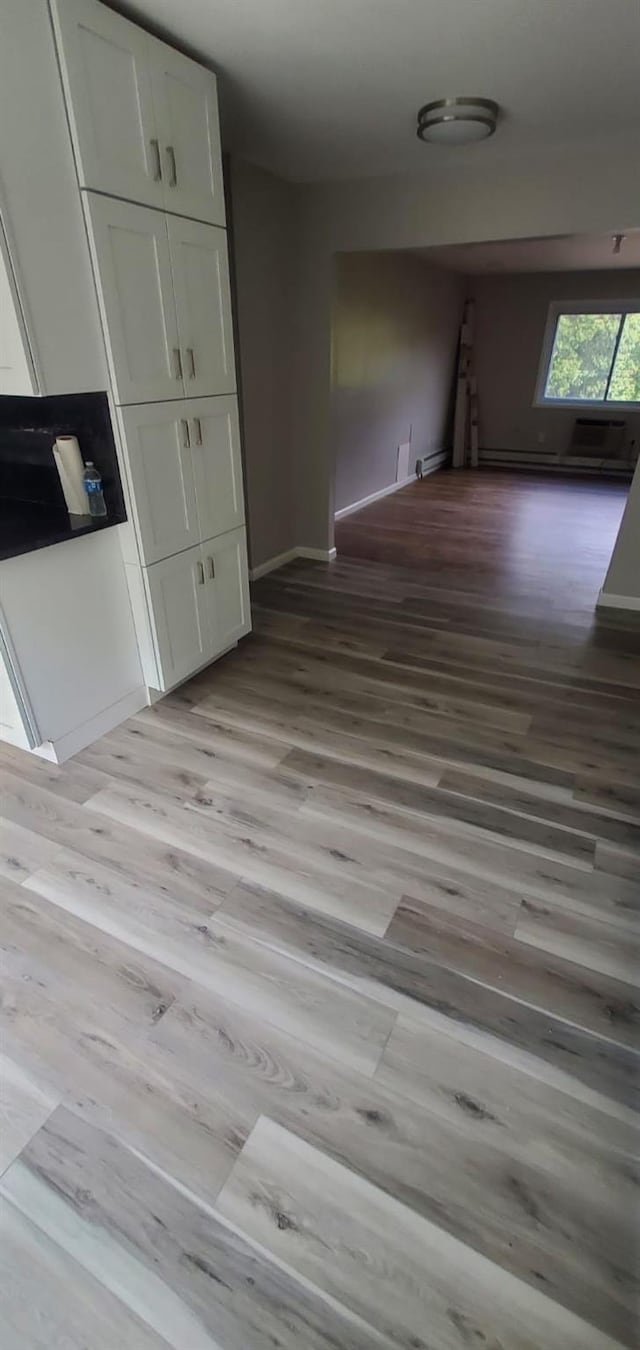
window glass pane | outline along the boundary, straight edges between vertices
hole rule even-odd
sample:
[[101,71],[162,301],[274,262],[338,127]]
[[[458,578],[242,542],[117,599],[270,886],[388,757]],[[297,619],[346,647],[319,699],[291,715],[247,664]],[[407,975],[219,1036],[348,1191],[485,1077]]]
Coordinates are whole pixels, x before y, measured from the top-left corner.
[[553,399],[604,400],[621,316],[616,314],[597,313],[593,314],[563,314],[559,315],[544,397]]
[[627,401],[640,401],[640,313],[631,313],[626,315],[615,361],[608,396],[608,400]]

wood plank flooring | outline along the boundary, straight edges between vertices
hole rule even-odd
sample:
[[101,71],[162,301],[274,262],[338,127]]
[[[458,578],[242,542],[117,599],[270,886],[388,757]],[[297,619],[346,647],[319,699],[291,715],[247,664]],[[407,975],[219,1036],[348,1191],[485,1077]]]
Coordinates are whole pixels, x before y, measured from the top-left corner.
[[0,1339],[5,1350],[374,1350],[609,1350],[637,1345],[640,1283],[640,999],[640,626],[592,613],[625,499],[622,487],[482,473],[436,476],[339,523],[336,563],[296,562],[254,587],[255,634],[224,660],[60,767],[2,746],[0,1098]]

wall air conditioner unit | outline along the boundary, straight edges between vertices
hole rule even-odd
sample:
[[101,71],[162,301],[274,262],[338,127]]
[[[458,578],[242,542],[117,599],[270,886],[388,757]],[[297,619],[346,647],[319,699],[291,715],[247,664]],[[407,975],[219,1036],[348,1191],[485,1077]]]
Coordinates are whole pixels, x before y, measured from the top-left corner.
[[620,419],[582,418],[575,419],[569,444],[566,453],[569,457],[576,457],[606,459],[624,458],[624,449],[626,422]]

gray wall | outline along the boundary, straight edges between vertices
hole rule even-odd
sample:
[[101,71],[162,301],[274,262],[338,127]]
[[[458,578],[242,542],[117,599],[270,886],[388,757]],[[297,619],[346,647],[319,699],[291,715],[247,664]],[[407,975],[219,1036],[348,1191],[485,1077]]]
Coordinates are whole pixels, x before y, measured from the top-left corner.
[[347,253],[337,256],[332,326],[331,446],[335,454],[335,509],[344,508],[395,482],[397,447],[411,440],[410,471],[417,457],[443,448],[464,290],[462,278],[435,268],[409,253]]
[[230,179],[240,365],[250,561],[253,567],[295,546],[295,511],[290,420],[291,396],[292,292],[295,281],[293,260],[296,236],[296,188],[282,180],[241,160],[231,160]]
[[249,522],[254,566],[268,556],[298,544],[325,550],[333,545],[334,456],[331,445],[331,305],[335,254],[348,251],[413,248],[496,239],[579,233],[614,233],[640,225],[640,201],[634,176],[630,174],[628,146],[593,145],[586,148],[558,146],[557,151],[484,165],[480,154],[476,168],[425,171],[424,175],[323,184],[293,186],[238,161],[232,163],[232,194],[237,215],[237,257],[249,499]]
[[[557,408],[537,408],[533,406],[539,363],[550,301],[575,300],[628,299],[640,296],[640,270],[616,271],[478,276],[469,279],[469,293],[476,299],[476,332],[475,357],[478,380],[481,446],[492,449],[527,451],[530,456],[564,451],[568,442],[577,411]],[[629,439],[640,439],[640,413],[625,413]]]
[[633,608],[640,609],[640,460],[635,471],[620,529],[603,589],[606,595],[630,598],[636,602]]
[[640,200],[637,183],[629,169],[629,146],[594,145],[587,147],[558,146],[557,151],[499,160],[488,166],[478,154],[477,167],[457,169],[452,155],[452,169],[425,172],[422,177],[399,177],[299,187],[302,225],[297,283],[293,397],[293,442],[296,447],[298,542],[325,549],[333,545],[333,456],[330,449],[330,360],[331,294],[334,253],[355,250],[418,248],[438,244],[577,233],[611,233],[640,225]]

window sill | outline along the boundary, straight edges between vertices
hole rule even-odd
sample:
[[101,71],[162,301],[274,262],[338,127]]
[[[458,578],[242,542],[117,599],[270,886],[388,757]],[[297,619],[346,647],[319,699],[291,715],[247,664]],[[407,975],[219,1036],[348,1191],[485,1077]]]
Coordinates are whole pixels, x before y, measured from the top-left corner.
[[586,413],[607,413],[634,412],[640,414],[640,402],[617,402],[609,401],[605,402],[586,400],[569,400],[540,398],[534,400],[532,406],[535,408],[572,410]]

